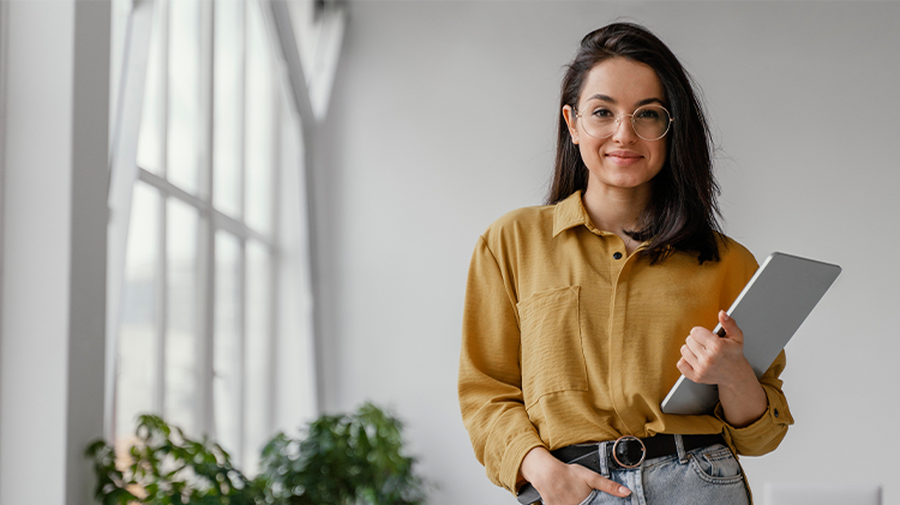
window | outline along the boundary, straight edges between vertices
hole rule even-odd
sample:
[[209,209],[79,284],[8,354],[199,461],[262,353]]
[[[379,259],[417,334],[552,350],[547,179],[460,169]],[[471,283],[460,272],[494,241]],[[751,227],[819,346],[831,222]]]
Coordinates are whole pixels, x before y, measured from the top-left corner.
[[303,155],[300,126],[261,2],[180,0],[154,2],[136,154],[136,175],[132,190],[116,342],[115,381],[112,421],[117,448],[129,447],[137,414],[155,412],[192,435],[209,434],[219,442],[245,471],[255,474],[260,449],[274,430],[298,426],[314,409],[312,369],[309,272],[303,265],[304,220],[302,163]]

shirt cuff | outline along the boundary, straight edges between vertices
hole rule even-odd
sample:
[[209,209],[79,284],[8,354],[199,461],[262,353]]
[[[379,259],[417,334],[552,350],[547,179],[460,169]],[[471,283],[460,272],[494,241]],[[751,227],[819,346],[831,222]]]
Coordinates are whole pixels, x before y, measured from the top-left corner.
[[765,454],[777,447],[786,432],[788,426],[794,423],[793,419],[784,396],[777,390],[767,385],[761,384],[767,396],[768,407],[760,418],[747,426],[738,428],[730,424],[725,418],[723,409],[720,402],[716,407],[715,415],[726,427],[726,435],[731,445],[736,449],[739,454],[751,456]]
[[517,492],[517,483],[521,464],[524,458],[529,451],[537,447],[546,447],[536,433],[524,433],[514,439],[509,443],[503,456],[500,471],[500,478],[502,485],[515,495]]

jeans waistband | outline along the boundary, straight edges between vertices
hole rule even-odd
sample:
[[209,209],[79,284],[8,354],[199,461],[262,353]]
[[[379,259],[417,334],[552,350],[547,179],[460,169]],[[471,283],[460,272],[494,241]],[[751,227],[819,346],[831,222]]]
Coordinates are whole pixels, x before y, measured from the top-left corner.
[[[643,449],[639,464],[634,467],[638,468],[646,460],[677,454],[681,460],[685,458],[685,453],[692,450],[717,444],[726,444],[721,434],[707,435],[679,435],[659,434],[655,436],[639,439],[635,437],[623,437],[616,441],[608,441],[571,445],[550,452],[557,458],[566,463],[578,464],[603,475],[608,475],[610,469],[629,468],[618,463],[627,457],[638,443]],[[529,482],[522,486],[517,495],[518,501],[524,505],[530,505],[540,501],[540,495]],[[624,442],[624,452],[620,455],[615,453]]]

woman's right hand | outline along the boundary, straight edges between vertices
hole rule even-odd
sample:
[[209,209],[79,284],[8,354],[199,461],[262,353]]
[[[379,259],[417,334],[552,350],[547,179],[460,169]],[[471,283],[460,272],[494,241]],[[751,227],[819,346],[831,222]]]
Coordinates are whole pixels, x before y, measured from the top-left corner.
[[594,489],[619,497],[626,497],[632,493],[628,488],[608,479],[589,469],[577,464],[567,464],[558,460],[546,449],[538,446],[527,453],[522,463],[520,471],[523,478],[531,483],[540,494],[544,505],[580,505],[590,494]]

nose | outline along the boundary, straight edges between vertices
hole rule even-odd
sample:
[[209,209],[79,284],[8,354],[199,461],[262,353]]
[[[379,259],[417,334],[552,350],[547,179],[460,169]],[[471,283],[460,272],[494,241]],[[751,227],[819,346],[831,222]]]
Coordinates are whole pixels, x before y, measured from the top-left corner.
[[638,138],[631,122],[631,117],[627,115],[623,115],[616,118],[616,123],[614,132],[612,138],[615,142],[622,144],[630,144],[635,142]]

